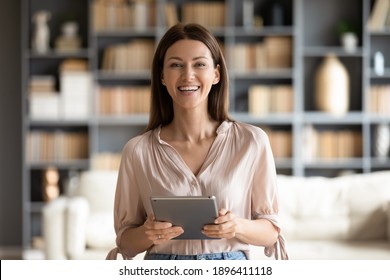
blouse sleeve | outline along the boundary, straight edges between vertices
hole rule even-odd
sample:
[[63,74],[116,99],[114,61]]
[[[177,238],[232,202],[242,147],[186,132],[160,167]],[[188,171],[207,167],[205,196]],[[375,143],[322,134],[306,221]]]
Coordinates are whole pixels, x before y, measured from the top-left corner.
[[253,219],[268,219],[278,230],[278,238],[276,242],[273,246],[265,248],[264,253],[269,257],[273,256],[277,259],[288,259],[285,241],[281,233],[281,226],[278,217],[278,195],[276,175],[275,164],[268,137],[263,130],[261,132],[258,141],[260,141],[260,150],[257,152],[260,154],[253,180],[252,193],[252,213]]
[[116,243],[117,247],[109,252],[106,259],[116,259],[119,252],[122,255],[123,259],[132,259],[136,254],[128,251],[126,252],[121,249],[121,241],[123,233],[129,228],[137,227],[143,224],[146,218],[145,210],[142,201],[140,194],[136,176],[134,154],[134,141],[129,141],[125,146],[122,152],[122,156],[119,171],[116,189],[114,207],[114,226],[117,237],[116,238]]

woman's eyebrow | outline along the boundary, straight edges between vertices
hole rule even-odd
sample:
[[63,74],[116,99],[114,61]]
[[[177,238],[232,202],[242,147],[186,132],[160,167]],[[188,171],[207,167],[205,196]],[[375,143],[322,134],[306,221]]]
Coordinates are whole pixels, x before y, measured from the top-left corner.
[[[179,57],[170,57],[166,60],[170,61],[168,60],[176,60],[183,61],[183,59]],[[197,56],[199,57],[194,57],[192,60],[194,61],[200,59],[209,59],[205,56]]]

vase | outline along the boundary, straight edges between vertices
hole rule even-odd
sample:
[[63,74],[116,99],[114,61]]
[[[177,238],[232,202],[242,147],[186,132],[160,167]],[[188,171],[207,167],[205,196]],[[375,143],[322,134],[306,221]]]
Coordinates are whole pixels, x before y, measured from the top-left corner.
[[77,37],[78,29],[78,23],[74,21],[67,21],[69,22],[65,22],[62,26],[62,32],[65,37],[69,38],[73,38]]
[[350,85],[349,80],[349,76],[346,68],[334,54],[329,54],[324,59],[317,70],[315,77],[315,105],[318,110],[330,113],[338,116],[346,114],[349,108],[349,89]]
[[390,148],[390,127],[388,124],[382,123],[383,124],[379,124],[375,127],[374,138],[374,153],[376,157],[383,160],[387,158],[389,154]]
[[356,34],[352,32],[346,32],[341,35],[341,42],[343,47],[346,52],[351,53],[355,52],[357,48],[358,39]]
[[385,63],[384,56],[381,51],[377,51],[374,56],[374,68],[375,74],[379,76],[383,76],[385,71]]

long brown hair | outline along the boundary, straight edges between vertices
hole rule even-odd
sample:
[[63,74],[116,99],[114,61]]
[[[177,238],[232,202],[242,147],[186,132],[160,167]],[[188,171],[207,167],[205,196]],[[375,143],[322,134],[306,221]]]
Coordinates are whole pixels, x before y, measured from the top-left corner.
[[227,68],[223,54],[218,42],[214,36],[205,28],[198,24],[186,24],[178,23],[170,28],[161,39],[156,49],[152,63],[151,100],[149,123],[146,130],[151,130],[161,125],[168,125],[173,119],[174,114],[173,107],[173,102],[165,86],[163,86],[161,80],[165,55],[169,47],[179,40],[187,39],[200,41],[206,45],[210,51],[215,69],[219,64],[220,70],[220,81],[211,88],[208,98],[208,112],[211,118],[220,122],[230,118],[228,116],[229,81]]

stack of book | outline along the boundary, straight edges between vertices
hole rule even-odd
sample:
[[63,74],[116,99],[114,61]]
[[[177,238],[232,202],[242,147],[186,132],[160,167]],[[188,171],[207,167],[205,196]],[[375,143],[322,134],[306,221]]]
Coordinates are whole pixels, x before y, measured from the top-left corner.
[[369,96],[369,112],[383,115],[390,116],[390,85],[376,85],[370,87]]
[[390,28],[390,1],[388,0],[376,0],[373,6],[368,22],[368,29],[372,31],[382,31]]
[[98,99],[98,114],[101,115],[118,116],[122,115],[139,114],[144,114],[149,113],[150,101],[150,86],[126,86],[104,87],[102,86],[97,89]]
[[134,40],[128,43],[124,43],[110,46],[105,49],[104,52],[102,62],[102,70],[119,74],[123,74],[127,73],[145,71],[151,69],[152,62],[155,46],[155,42],[151,40],[144,39],[146,40],[138,39],[140,40]]
[[34,75],[30,77],[29,84],[29,114],[31,119],[36,120],[55,120],[59,119],[60,115],[60,97],[59,93],[55,89],[55,77],[51,75]]
[[271,86],[265,85],[251,85],[248,91],[248,103],[249,113],[256,116],[263,116],[272,113],[289,113],[293,111],[293,89],[291,85],[275,85]]
[[350,129],[345,129],[335,130],[327,129],[321,130],[313,128],[313,126],[306,126],[304,133],[304,157],[307,162],[319,159],[325,159],[329,160],[354,158],[362,156],[362,136],[361,131],[358,131]]
[[56,39],[55,43],[55,47],[56,51],[61,52],[76,52],[80,50],[81,48],[81,39],[79,36],[75,37],[72,37],[60,36]]
[[143,30],[155,26],[156,12],[154,0],[135,0],[131,1],[123,0],[95,0],[92,6],[93,12],[93,26],[95,31],[118,30],[131,29],[133,28]]
[[55,89],[55,77],[52,75],[34,75],[30,77],[29,84],[29,91],[30,93],[53,92]]

